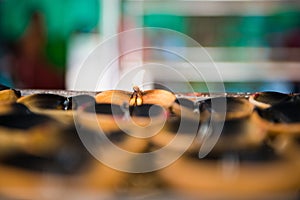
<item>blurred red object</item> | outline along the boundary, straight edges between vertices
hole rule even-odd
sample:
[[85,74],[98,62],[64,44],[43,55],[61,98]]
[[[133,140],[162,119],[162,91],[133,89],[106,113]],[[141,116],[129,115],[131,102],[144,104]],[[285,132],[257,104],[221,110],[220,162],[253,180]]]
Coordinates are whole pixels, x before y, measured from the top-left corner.
[[20,40],[16,43],[16,52],[13,61],[15,69],[13,77],[14,76],[16,84],[16,87],[22,88],[41,89],[65,89],[64,80],[64,73],[57,71],[53,65],[48,62],[44,52],[46,43],[46,33],[44,25],[44,21],[43,16],[39,13],[33,13],[31,21]]

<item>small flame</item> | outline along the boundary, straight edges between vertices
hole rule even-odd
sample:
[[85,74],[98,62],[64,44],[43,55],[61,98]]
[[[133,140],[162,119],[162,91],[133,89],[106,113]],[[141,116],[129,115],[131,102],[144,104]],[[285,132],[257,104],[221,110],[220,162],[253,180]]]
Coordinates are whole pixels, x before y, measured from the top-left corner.
[[133,89],[134,91],[132,95],[131,96],[129,103],[130,106],[141,106],[143,103],[142,94],[143,96],[142,92],[138,86],[134,86]]

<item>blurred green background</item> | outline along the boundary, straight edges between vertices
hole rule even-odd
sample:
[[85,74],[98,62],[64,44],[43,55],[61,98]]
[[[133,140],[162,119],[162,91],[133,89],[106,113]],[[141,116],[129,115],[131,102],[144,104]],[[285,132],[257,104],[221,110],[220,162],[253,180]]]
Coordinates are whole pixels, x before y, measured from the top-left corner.
[[[86,41],[77,39],[83,36],[90,38],[99,36],[97,43],[112,35],[125,30],[138,27],[158,27],[170,29],[186,34],[207,49],[214,61],[221,67],[231,66],[232,73],[224,77],[226,90],[230,92],[250,92],[262,90],[275,90],[285,92],[299,92],[300,73],[300,6],[297,1],[261,1],[257,2],[241,1],[169,1],[97,0],[1,0],[0,5],[0,83],[14,87],[23,88],[73,89],[66,78],[69,71],[80,59],[74,61],[74,57],[83,53],[73,53],[85,49]],[[198,91],[208,91],[204,83],[191,80],[193,88]],[[169,43],[181,44],[180,41],[174,41],[167,35],[161,35],[157,40]],[[261,69],[261,77],[255,77],[255,73]],[[175,81],[179,88],[185,88]],[[173,57],[166,57],[169,62]]]

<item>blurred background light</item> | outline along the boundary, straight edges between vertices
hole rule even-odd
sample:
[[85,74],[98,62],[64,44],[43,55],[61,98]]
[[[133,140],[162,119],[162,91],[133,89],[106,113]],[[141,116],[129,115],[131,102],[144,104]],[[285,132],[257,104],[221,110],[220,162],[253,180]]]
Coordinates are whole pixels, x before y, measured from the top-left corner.
[[[170,0],[156,1],[124,0],[64,0],[1,0],[0,5],[0,83],[19,88],[75,89],[74,82],[79,71],[81,65],[91,50],[104,40],[120,32],[134,28],[149,27],[167,28],[187,35],[195,40],[205,48],[219,68],[225,82],[227,92],[251,92],[265,90],[274,90],[284,92],[299,92],[300,73],[300,4],[296,1],[244,1],[240,0],[222,1],[195,0],[191,1]],[[113,78],[118,79],[131,65],[127,62],[144,63],[152,61],[165,63],[182,73],[189,71],[184,64],[174,56],[162,53],[150,53],[145,51],[119,60],[116,65],[113,73],[107,78],[107,82]],[[126,45],[130,45],[130,42],[143,42],[151,39],[164,46],[186,47],[186,43],[168,35],[158,35],[149,37],[134,38],[130,41],[120,41],[112,46],[107,52],[115,56]],[[161,76],[153,75],[153,81],[164,81],[166,85],[175,85],[180,90],[184,90],[185,84],[175,79],[159,80]],[[192,76],[190,81],[196,91],[206,91],[205,83]],[[185,54],[197,58],[195,46],[187,46]],[[96,89],[106,89],[112,86],[111,82]],[[95,88],[81,87],[87,90],[94,90]],[[206,63],[200,63],[204,70]],[[97,65],[96,59],[91,65]]]

